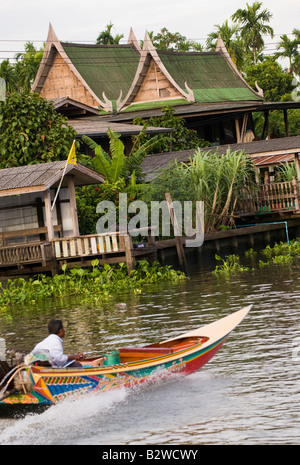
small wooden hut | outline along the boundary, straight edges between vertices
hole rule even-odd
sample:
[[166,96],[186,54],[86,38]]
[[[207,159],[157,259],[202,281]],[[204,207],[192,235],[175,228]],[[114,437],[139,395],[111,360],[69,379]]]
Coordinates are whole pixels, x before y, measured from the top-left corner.
[[[52,260],[52,252],[51,241],[56,238],[79,235],[78,221],[76,204],[75,187],[102,183],[104,180],[103,176],[96,172],[79,164],[66,164],[65,160],[48,163],[9,168],[0,170],[0,268],[30,264],[45,263]],[[61,178],[62,181],[58,196],[53,208],[53,203]]]

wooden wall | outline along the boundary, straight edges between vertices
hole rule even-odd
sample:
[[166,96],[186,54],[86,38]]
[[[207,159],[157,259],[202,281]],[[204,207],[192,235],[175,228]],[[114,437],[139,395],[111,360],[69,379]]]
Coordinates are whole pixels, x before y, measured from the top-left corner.
[[69,97],[84,104],[94,107],[99,107],[98,102],[92,97],[88,91],[73,72],[67,64],[57,52],[40,95],[48,100],[66,97]]
[[155,100],[160,99],[164,100],[170,98],[181,98],[182,96],[174,87],[160,70],[156,63],[152,60],[151,60],[144,80],[136,96],[133,100],[133,102],[142,102]]

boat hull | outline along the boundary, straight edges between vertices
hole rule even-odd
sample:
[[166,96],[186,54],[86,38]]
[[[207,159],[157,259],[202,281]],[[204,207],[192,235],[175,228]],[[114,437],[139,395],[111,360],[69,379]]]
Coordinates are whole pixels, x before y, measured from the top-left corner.
[[[23,368],[28,374],[32,388],[29,392],[18,393],[9,395],[1,400],[0,404],[11,405],[52,405],[69,398],[76,398],[97,393],[110,391],[121,388],[132,388],[141,384],[152,382],[158,382],[166,379],[183,375],[187,375],[199,370],[204,365],[217,353],[224,343],[232,329],[243,319],[251,308],[247,308],[232,315],[238,314],[238,318],[227,317],[214,323],[185,334],[182,336],[205,336],[204,343],[200,342],[176,351],[126,363],[118,363],[114,365],[105,367],[86,366],[82,368],[45,368],[32,366]],[[180,338],[175,338],[165,342],[171,344]],[[145,350],[153,350],[148,348],[152,346],[147,346]]]

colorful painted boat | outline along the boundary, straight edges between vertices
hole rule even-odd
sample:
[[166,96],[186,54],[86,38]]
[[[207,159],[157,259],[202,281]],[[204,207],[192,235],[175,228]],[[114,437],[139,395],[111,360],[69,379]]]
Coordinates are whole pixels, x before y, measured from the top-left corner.
[[93,393],[104,392],[122,387],[133,387],[141,383],[162,380],[174,376],[190,374],[198,370],[213,357],[223,344],[233,329],[243,320],[250,310],[251,305],[223,318],[205,326],[164,341],[137,348],[133,347],[124,347],[109,354],[105,354],[97,358],[86,359],[80,368],[71,367],[61,368],[55,368],[23,363],[15,367],[0,380],[0,404],[11,405],[48,405],[55,404],[67,398],[75,398]]

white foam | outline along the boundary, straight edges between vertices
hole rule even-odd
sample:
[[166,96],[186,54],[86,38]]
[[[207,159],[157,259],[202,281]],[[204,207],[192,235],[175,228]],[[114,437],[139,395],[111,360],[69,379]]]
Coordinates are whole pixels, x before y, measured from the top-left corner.
[[0,445],[23,445],[25,444],[36,445],[59,444],[67,442],[71,444],[77,440],[78,436],[81,436],[91,420],[96,420],[100,422],[104,415],[118,403],[124,401],[127,395],[125,389],[120,388],[115,391],[100,393],[84,397],[74,400],[66,400],[56,405],[52,406],[41,414],[30,414],[23,418],[17,421],[0,433]]

